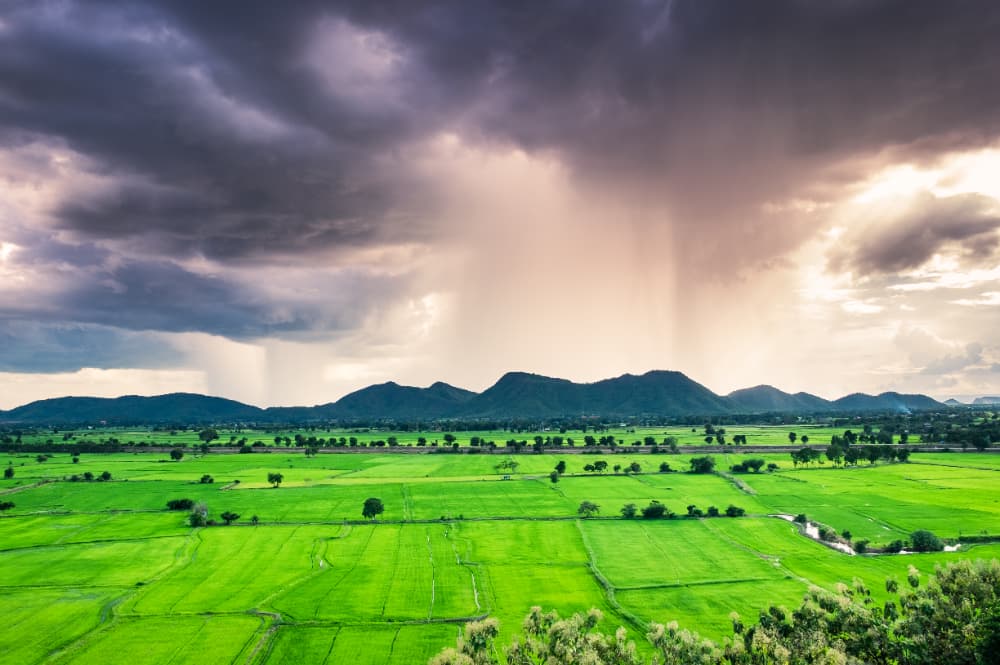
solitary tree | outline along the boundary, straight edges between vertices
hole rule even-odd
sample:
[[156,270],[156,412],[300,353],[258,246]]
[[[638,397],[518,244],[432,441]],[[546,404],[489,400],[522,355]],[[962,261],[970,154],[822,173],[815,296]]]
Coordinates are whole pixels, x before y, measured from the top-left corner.
[[560,460],[555,467],[555,471],[556,471],[560,474],[564,474],[566,470],[566,463],[564,460]]
[[112,478],[112,474],[107,471],[103,471],[99,477],[100,481],[110,481]]
[[259,517],[257,515],[253,515],[250,520],[251,522],[254,526],[258,525],[259,521]]
[[228,527],[232,522],[239,519],[240,515],[229,511],[225,511],[220,516],[225,522]]
[[623,518],[628,519],[634,519],[638,512],[637,506],[633,503],[629,503],[624,505],[620,510]]
[[7,468],[6,466],[4,473],[4,477],[5,479],[9,479],[13,478],[15,474],[14,469],[12,466],[8,466]]
[[184,456],[184,451],[180,449],[176,448],[170,451],[170,455],[171,459],[175,461],[180,461]]
[[210,484],[214,483],[214,479],[211,475],[207,474],[204,474],[200,479],[200,483],[203,484]]
[[910,534],[910,539],[913,551],[924,552],[943,551],[944,546],[943,542],[934,534],[927,530],[917,530]]
[[4,512],[11,509],[15,507],[15,503],[8,501],[0,502],[0,512]]
[[591,517],[599,512],[599,505],[589,501],[582,501],[578,508],[578,514],[585,518]]
[[789,432],[788,437],[790,443],[794,444],[797,438],[797,434],[794,432]]
[[279,486],[283,480],[283,474],[280,473],[270,472],[267,477],[268,482],[275,488]]
[[550,481],[553,483],[557,483],[559,481],[560,475],[558,471],[554,470],[549,474]]
[[364,518],[374,520],[376,517],[384,512],[384,505],[380,498],[369,498],[364,501],[362,514]]
[[208,443],[219,438],[218,432],[214,429],[209,428],[199,432],[198,437],[200,440],[207,444]]
[[714,471],[715,461],[711,456],[703,456],[699,457],[694,457],[690,459],[691,473],[704,474],[711,473]]

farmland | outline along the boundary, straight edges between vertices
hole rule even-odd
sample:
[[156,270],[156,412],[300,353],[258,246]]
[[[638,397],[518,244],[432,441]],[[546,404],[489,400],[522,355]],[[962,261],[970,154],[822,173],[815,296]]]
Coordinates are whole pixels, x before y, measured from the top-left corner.
[[[199,455],[190,450],[178,461],[163,453],[82,454],[77,462],[64,452],[40,462],[35,455],[5,454],[0,463],[13,469],[13,478],[0,480],[0,499],[16,504],[0,518],[0,610],[8,618],[0,632],[0,661],[7,663],[106,663],[127,652],[134,663],[420,663],[453,641],[466,619],[488,615],[499,617],[505,634],[512,634],[533,604],[567,613],[598,607],[605,613],[605,629],[624,625],[641,646],[645,622],[674,620],[717,640],[729,635],[732,610],[751,619],[769,602],[794,607],[811,584],[827,588],[861,577],[878,596],[885,577],[904,578],[911,564],[927,575],[939,563],[962,558],[1000,558],[1000,500],[996,495],[1000,457],[977,453],[916,453],[908,463],[793,468],[788,454],[755,455],[780,466],[776,472],[738,475],[659,473],[660,462],[686,471],[691,454],[649,456],[622,448],[606,455],[431,455],[288,453],[270,446],[268,453]],[[767,515],[800,514],[877,546],[926,528],[947,539],[976,537],[957,552],[905,555],[849,556],[802,536],[795,524]],[[185,512],[165,510],[167,501],[185,498],[204,505],[215,525],[191,529]],[[653,500],[663,503],[678,519],[622,519],[618,511],[627,503],[643,508]],[[746,517],[683,519],[688,507],[724,509],[731,504],[745,509]],[[385,510],[374,522],[361,519],[362,505],[369,496],[381,498]],[[576,508],[585,500],[601,507],[595,518],[579,519]],[[740,462],[745,456],[735,452],[715,456],[719,470]],[[69,481],[70,476],[108,471],[111,480]],[[583,466],[599,459],[610,463],[605,473],[585,472]],[[568,466],[554,483],[549,474],[560,460]],[[230,527],[221,524],[222,513],[238,514]],[[273,472],[283,475],[279,487],[267,481]],[[788,435],[786,428],[771,435],[775,442]],[[641,471],[624,473],[634,461]]]

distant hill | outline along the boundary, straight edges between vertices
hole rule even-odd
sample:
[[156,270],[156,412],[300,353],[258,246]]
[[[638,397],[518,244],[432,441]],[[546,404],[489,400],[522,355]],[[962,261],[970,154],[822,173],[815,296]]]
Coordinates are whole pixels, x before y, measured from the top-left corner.
[[743,413],[757,413],[778,412],[785,413],[830,411],[833,407],[831,402],[817,396],[803,392],[790,394],[768,385],[760,385],[755,387],[735,391],[726,396],[737,410]]
[[831,402],[807,393],[790,394],[768,385],[738,390],[722,397],[678,371],[651,371],[638,376],[629,374],[591,383],[581,383],[524,372],[509,372],[480,394],[439,382],[423,389],[390,382],[369,386],[344,396],[336,402],[308,407],[275,407],[263,409],[222,398],[182,393],[149,397],[128,396],[116,398],[70,397],[37,401],[0,414],[0,422],[34,424],[281,423],[385,420],[408,421],[466,418],[539,419],[586,416],[601,417],[683,416],[698,417],[731,414],[767,413],[870,412],[903,412],[943,408],[942,404],[926,396],[887,392],[876,396],[856,393]]
[[943,407],[943,404],[925,395],[913,394],[902,394],[895,392],[886,392],[875,396],[859,393],[855,393],[841,398],[832,402],[834,409],[838,411],[865,412],[906,412],[922,410],[929,410]]
[[97,424],[103,422],[110,424],[154,423],[248,422],[261,419],[265,413],[262,409],[229,399],[186,393],[174,393],[154,397],[126,396],[116,398],[66,397],[41,400],[4,412],[0,412],[0,420],[11,422],[46,423],[82,423]]
[[974,405],[993,405],[1000,404],[1000,396],[981,396],[983,397],[978,397],[971,403]]
[[358,419],[376,417],[380,414],[391,414],[391,418],[412,420],[427,419],[437,419],[454,414],[464,404],[477,394],[438,381],[426,389],[400,385],[392,381],[367,387],[346,396],[334,404],[316,408],[322,410],[325,418],[338,419]]
[[944,404],[950,406],[965,406],[965,404],[953,398],[952,398],[945,401]]
[[731,405],[723,398],[679,372],[667,371],[652,371],[640,376],[628,374],[615,378],[584,384],[521,372],[511,372],[505,375],[495,384],[468,402],[461,411],[462,415],[470,417],[501,417],[514,414],[519,417],[550,417],[592,415],[608,416],[689,415],[731,413]]

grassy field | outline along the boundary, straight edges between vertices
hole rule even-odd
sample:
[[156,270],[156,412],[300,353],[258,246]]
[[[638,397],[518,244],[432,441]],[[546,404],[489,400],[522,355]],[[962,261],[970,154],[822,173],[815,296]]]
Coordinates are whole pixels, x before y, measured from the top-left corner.
[[[614,455],[337,455],[267,454],[186,456],[176,463],[163,454],[82,455],[77,464],[65,453],[39,463],[34,455],[4,455],[0,464],[14,468],[14,478],[0,480],[0,499],[16,504],[0,518],[0,611],[7,617],[0,631],[0,664],[118,662],[124,653],[132,663],[419,663],[454,641],[463,623],[473,617],[497,616],[509,637],[533,604],[567,613],[600,607],[608,630],[623,624],[640,644],[646,622],[675,620],[716,640],[729,635],[731,610],[751,619],[770,602],[794,607],[811,584],[829,588],[861,577],[878,596],[886,577],[904,578],[909,564],[929,575],[937,564],[958,558],[1000,558],[999,544],[966,545],[957,553],[850,557],[802,536],[795,525],[768,515],[800,514],[879,545],[926,527],[943,537],[1000,536],[1000,500],[996,496],[1000,457],[987,454],[916,454],[910,463],[792,469],[787,455],[764,455],[782,467],[778,472],[737,476],[656,472],[661,461],[685,470],[689,455],[632,455],[627,449]],[[682,516],[689,506],[744,507],[743,518],[624,520],[618,514],[624,504],[646,505],[655,499]],[[164,510],[168,499],[203,501],[214,520],[228,510],[241,516],[232,526],[187,527],[184,513]],[[642,474],[585,474],[582,466],[599,459],[625,467],[637,461]],[[381,497],[386,509],[375,523],[361,520],[361,507],[367,497]],[[575,512],[583,500],[600,505],[598,517],[580,520]],[[111,481],[67,481],[87,472],[112,474]],[[567,462],[567,472],[553,484],[548,475],[559,460]],[[715,457],[721,470],[743,459],[732,453]],[[266,482],[274,471],[284,475],[280,488]],[[509,458],[519,463],[515,470],[496,468]]]

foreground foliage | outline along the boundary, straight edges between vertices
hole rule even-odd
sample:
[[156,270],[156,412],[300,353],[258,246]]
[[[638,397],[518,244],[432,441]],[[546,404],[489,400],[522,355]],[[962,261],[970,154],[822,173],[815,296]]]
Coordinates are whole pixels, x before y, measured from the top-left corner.
[[[874,665],[981,664],[1000,662],[1000,561],[963,561],[936,568],[936,576],[921,587],[919,573],[911,567],[907,580],[909,589],[900,590],[898,581],[890,579],[885,583],[890,599],[881,605],[873,600],[869,589],[857,579],[852,586],[841,585],[836,594],[812,587],[797,610],[790,611],[774,606],[761,613],[757,624],[745,627],[736,613],[732,615],[734,637],[720,646],[674,624],[651,624],[647,636],[655,654],[643,658],[621,627],[612,636],[595,630],[603,616],[597,609],[562,619],[554,612],[545,613],[535,606],[522,625],[523,632],[504,651],[503,661],[510,665],[606,665],[727,664],[738,665],[818,663],[869,663]],[[493,618],[467,624],[455,648],[447,648],[431,660],[429,665],[483,665],[501,661],[495,642],[500,624]]]

